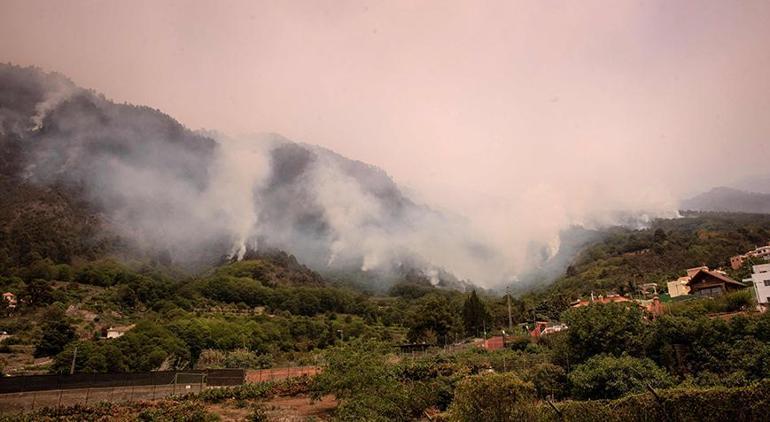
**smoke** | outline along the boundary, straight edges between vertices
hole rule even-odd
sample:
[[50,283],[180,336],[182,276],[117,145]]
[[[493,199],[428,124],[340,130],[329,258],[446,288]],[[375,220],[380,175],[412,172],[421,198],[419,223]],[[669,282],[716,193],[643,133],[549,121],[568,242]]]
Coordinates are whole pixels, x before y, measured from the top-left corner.
[[[168,253],[176,263],[202,269],[224,258],[242,259],[248,250],[279,248],[294,254],[303,262],[319,270],[339,270],[394,275],[416,270],[433,284],[461,286],[455,276],[487,287],[500,286],[520,275],[543,268],[561,267],[581,243],[570,237],[564,250],[564,228],[579,226],[589,229],[615,225],[643,226],[655,217],[675,217],[677,208],[665,202],[648,209],[652,202],[640,191],[630,199],[619,192],[606,192],[613,187],[592,184],[580,179],[558,185],[540,183],[522,189],[519,201],[485,203],[480,200],[450,208],[431,207],[414,192],[407,194],[386,172],[376,167],[344,157],[323,147],[293,142],[278,135],[269,134],[235,137],[215,132],[191,132],[170,117],[149,108],[115,103],[77,87],[59,75],[46,75],[37,70],[4,67],[2,75],[8,104],[17,106],[15,113],[3,112],[4,121],[19,120],[11,126],[24,128],[20,141],[24,152],[23,178],[28,182],[47,185],[68,184],[79,187],[111,229],[131,242],[133,248],[147,254]],[[22,93],[34,92],[34,100],[20,108]]]
[[[770,59],[770,3],[750,0],[739,5],[711,0],[699,2],[629,1],[607,7],[605,2],[441,2],[355,2],[313,3],[233,1],[227,8],[206,1],[180,6],[172,2],[146,7],[72,0],[61,4],[6,0],[0,14],[0,54],[8,60],[61,70],[79,82],[123,101],[160,107],[188,126],[222,129],[231,136],[192,133],[143,107],[110,106],[96,96],[58,89],[50,78],[28,74],[24,93],[0,85],[0,132],[25,139],[25,170],[34,183],[78,182],[112,225],[150,249],[171,249],[176,260],[187,262],[218,254],[237,257],[248,249],[274,246],[285,249],[316,268],[352,268],[376,273],[383,268],[417,267],[443,278],[441,268],[486,286],[504,283],[534,268],[544,268],[579,246],[570,228],[627,224],[635,228],[656,217],[675,217],[679,199],[721,185],[764,187],[743,178],[765,177],[770,135],[770,78],[765,77]],[[290,139],[318,145],[387,170],[394,180],[378,169]],[[272,130],[289,138],[232,135]]]

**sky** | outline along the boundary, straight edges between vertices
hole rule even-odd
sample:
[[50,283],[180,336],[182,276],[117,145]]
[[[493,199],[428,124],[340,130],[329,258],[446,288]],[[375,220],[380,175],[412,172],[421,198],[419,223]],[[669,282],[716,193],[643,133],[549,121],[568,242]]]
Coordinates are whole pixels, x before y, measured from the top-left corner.
[[510,239],[553,233],[554,228],[582,222],[617,208],[669,212],[682,197],[758,174],[767,174],[770,145],[770,2],[764,1],[389,1],[68,1],[0,0],[0,60],[62,72],[79,85],[99,91],[114,101],[148,105],[168,113],[192,129],[215,129],[232,136],[272,131],[298,141],[325,146],[351,158],[378,165],[422,202],[470,217],[487,233]]

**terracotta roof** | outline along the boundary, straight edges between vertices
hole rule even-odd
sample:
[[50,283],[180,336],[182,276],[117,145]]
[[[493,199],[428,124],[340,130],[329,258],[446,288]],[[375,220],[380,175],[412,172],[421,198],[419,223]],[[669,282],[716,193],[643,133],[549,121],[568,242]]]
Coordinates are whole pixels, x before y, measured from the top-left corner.
[[747,287],[742,283],[737,281],[730,278],[725,275],[715,271],[700,270],[696,274],[695,273],[687,284],[689,286],[706,275],[712,276],[726,283],[731,284],[742,287]]

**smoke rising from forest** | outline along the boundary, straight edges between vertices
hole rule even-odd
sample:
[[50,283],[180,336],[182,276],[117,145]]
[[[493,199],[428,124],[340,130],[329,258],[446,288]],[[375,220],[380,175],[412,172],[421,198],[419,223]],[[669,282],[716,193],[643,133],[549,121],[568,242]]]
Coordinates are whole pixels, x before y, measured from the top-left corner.
[[[616,224],[642,224],[647,218],[676,216],[680,198],[761,173],[766,166],[770,133],[770,83],[764,72],[770,64],[770,6],[765,2],[621,2],[608,9],[605,2],[448,2],[445,7],[407,2],[234,3],[226,10],[206,1],[137,5],[9,1],[0,6],[0,58],[59,72],[115,101],[155,106],[187,126],[220,131],[189,132],[169,121],[150,117],[146,108],[72,101],[74,93],[52,80],[47,94],[25,110],[24,131],[35,142],[28,175],[43,184],[63,178],[90,181],[87,193],[105,208],[112,223],[156,249],[174,248],[177,259],[193,261],[213,249],[239,255],[248,247],[270,244],[284,248],[316,266],[375,268],[414,264],[435,275],[442,268],[486,286],[500,285],[564,249],[562,232],[575,224],[590,228]],[[244,136],[240,133],[271,133],[285,135]],[[10,130],[13,118],[6,117],[2,126]]]

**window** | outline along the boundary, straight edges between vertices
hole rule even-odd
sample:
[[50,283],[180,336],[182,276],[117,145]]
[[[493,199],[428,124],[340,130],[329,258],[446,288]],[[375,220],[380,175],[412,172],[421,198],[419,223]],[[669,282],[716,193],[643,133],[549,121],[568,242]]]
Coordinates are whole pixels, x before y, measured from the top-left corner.
[[764,280],[764,286],[769,287],[770,287],[770,280]]

